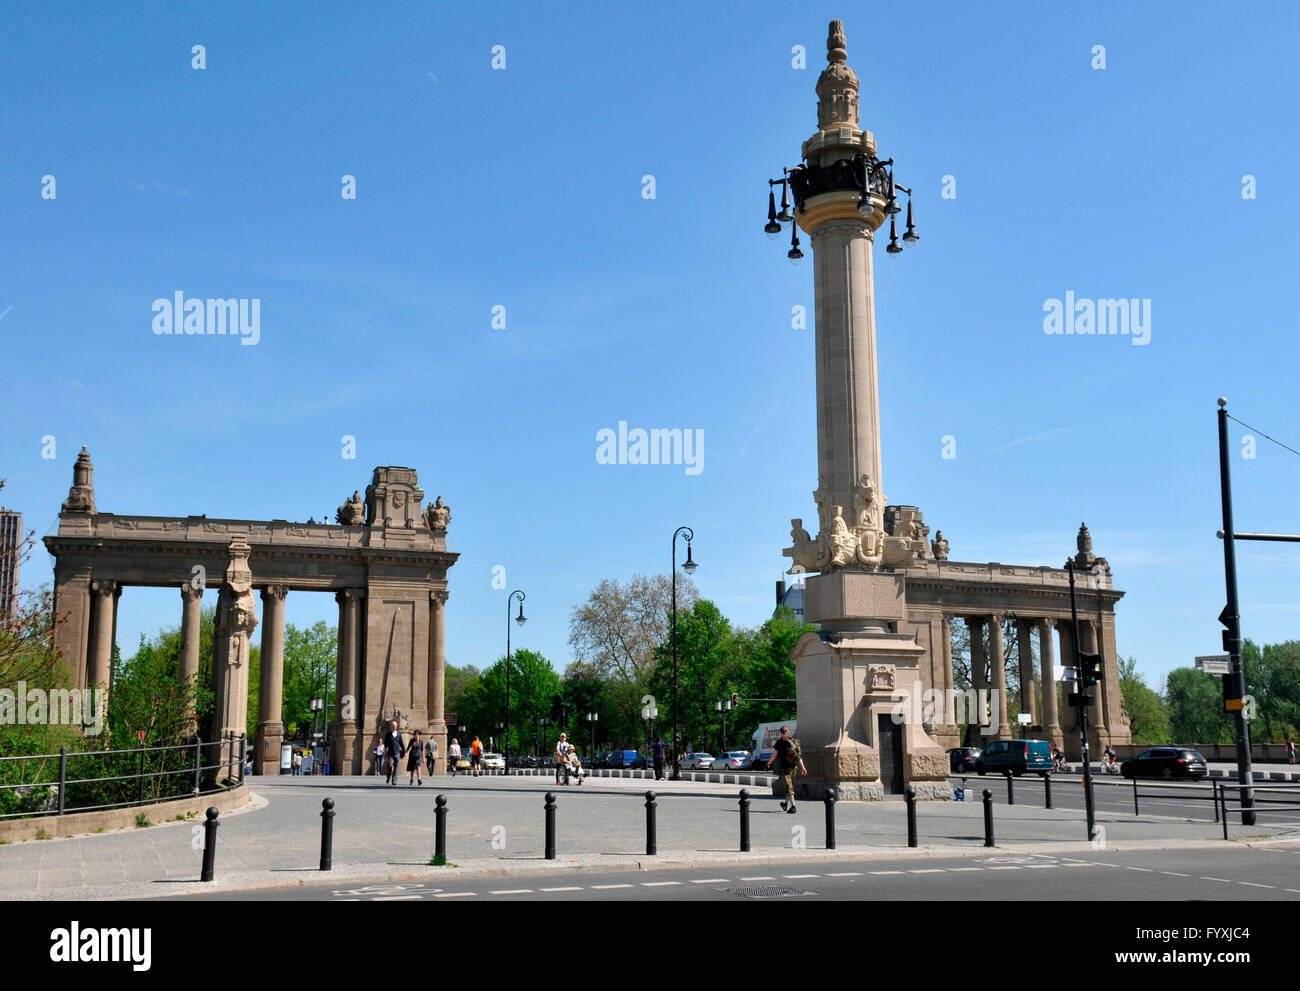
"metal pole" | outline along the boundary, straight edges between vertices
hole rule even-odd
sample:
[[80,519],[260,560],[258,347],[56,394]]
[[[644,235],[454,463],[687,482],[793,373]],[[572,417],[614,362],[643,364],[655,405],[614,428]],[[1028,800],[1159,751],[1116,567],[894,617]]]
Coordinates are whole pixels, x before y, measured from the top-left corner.
[[1139,815],[1138,793],[1137,788],[1137,777],[1136,771],[1132,780],[1133,787],[1134,814]]
[[905,799],[907,818],[907,827],[908,837],[907,844],[910,849],[918,846],[916,811],[916,792],[914,787],[909,785],[905,792]]
[[232,787],[234,754],[234,731],[229,731],[227,769],[226,788]]
[[1015,805],[1014,792],[1014,780],[1012,772],[1007,769],[1004,773],[1006,781],[1008,796],[1008,805]]
[[320,871],[328,871],[332,869],[332,827],[335,814],[333,798],[325,798],[322,802],[323,809],[321,813],[322,823],[320,863]]
[[511,609],[514,597],[513,591],[508,598],[507,607],[507,647],[506,670],[506,721],[507,729],[506,736],[505,759],[507,774],[509,767],[509,745],[508,732],[510,697],[509,685],[510,681],[511,655],[510,627],[511,617]]
[[217,807],[210,807],[206,810],[205,833],[205,841],[201,875],[201,882],[212,882],[214,873],[215,848],[216,830],[219,825],[217,820],[219,813]]
[[835,822],[835,810],[836,794],[833,788],[827,787],[824,792],[826,836],[826,849],[831,850],[836,849]]
[[550,860],[556,859],[555,839],[556,825],[556,798],[553,792],[546,792],[545,797],[545,859]]
[[65,808],[67,765],[67,750],[66,746],[60,746],[59,782],[58,815],[63,815]]
[[740,822],[740,852],[750,852],[750,823],[749,819],[750,809],[750,792],[746,789],[742,789],[739,794]]
[[983,803],[985,834],[984,847],[994,847],[993,817],[992,800],[992,792],[987,788],[983,790]]
[[1053,809],[1051,777],[1051,771],[1044,776],[1045,796],[1045,809]]
[[1235,558],[1235,534],[1233,529],[1229,451],[1228,447],[1226,399],[1220,398],[1218,415],[1219,452],[1223,525],[1223,537],[1227,602],[1221,618],[1226,627],[1225,646],[1229,654],[1231,670],[1230,678],[1231,696],[1239,705],[1234,711],[1237,750],[1238,778],[1240,785],[1240,805],[1243,825],[1255,825],[1252,764],[1249,729],[1240,700],[1245,697],[1244,667],[1241,655],[1242,644]]
[[673,734],[672,738],[673,752],[672,756],[673,762],[672,781],[680,780],[678,708],[678,665],[676,631],[676,619],[677,611],[675,549],[679,530],[673,534],[672,545],[672,592],[671,615],[672,630],[671,634],[673,661]]
[[195,743],[195,761],[194,796],[199,795],[201,790],[201,768],[202,762],[201,753],[202,743],[201,738],[196,736]]
[[444,865],[446,861],[446,833],[447,799],[444,794],[438,794],[435,800],[435,851],[434,858],[437,865]]
[[1080,701],[1078,706],[1080,727],[1087,833],[1090,842],[1094,839],[1096,827],[1094,798],[1090,762],[1088,727],[1088,711],[1086,687],[1079,675],[1081,647],[1078,618],[1074,568],[1072,559],[1065,562],[1069,577],[1072,620],[1072,629],[1074,660],[1076,667],[1076,693]]
[[647,839],[646,844],[646,854],[652,856],[657,854],[656,810],[655,791],[646,791],[645,798]]

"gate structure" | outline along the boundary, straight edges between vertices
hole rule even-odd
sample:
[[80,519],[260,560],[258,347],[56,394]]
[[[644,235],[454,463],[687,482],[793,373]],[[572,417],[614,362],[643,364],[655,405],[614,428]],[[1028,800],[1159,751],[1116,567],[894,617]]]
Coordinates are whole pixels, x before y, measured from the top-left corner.
[[[419,728],[438,744],[439,771],[446,751],[446,727],[443,721],[447,571],[460,555],[446,551],[446,533],[451,513],[441,500],[425,508],[415,469],[377,466],[363,498],[358,491],[339,508],[334,524],[196,517],[124,516],[96,510],[91,459],[84,446],[74,469],[73,485],[60,513],[58,532],[43,539],[55,562],[56,647],[75,674],[78,688],[109,687],[118,602],[125,587],[173,587],[182,597],[182,652],[179,676],[183,681],[198,674],[201,596],[206,587],[219,588],[213,663],[216,733],[244,733],[248,698],[248,646],[255,627],[261,627],[261,670],[255,763],[258,773],[277,773],[284,728],[281,719],[285,598],[291,592],[333,592],[339,607],[337,685],[331,728],[331,760],[338,773],[360,774],[387,720],[396,713],[403,730]],[[260,594],[262,616],[257,617],[254,590]]]

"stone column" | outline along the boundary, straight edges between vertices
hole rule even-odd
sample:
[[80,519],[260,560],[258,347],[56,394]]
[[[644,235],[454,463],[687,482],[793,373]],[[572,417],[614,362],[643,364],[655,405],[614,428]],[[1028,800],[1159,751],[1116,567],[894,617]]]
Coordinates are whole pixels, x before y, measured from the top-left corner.
[[221,753],[222,767],[215,770],[214,779],[219,782],[224,780],[231,755],[237,751],[238,737],[247,731],[248,674],[250,637],[257,624],[251,574],[248,563],[251,550],[244,535],[238,534],[229,541],[229,563],[220,593],[216,627],[214,633],[213,678],[214,700],[213,730],[224,745],[219,748],[205,748],[205,761],[215,750]]
[[952,635],[951,622],[954,617],[949,614],[944,614],[942,622],[943,638],[941,660],[941,682],[936,686],[942,694],[943,717],[941,721],[946,738],[945,743],[949,746],[960,746],[961,742],[955,722],[954,706],[954,677],[952,657]]
[[285,599],[288,591],[288,585],[267,585],[261,592],[263,619],[261,650],[259,701],[259,716],[255,757],[255,768],[258,774],[278,775],[281,744],[284,738],[283,710],[284,620]]
[[1062,747],[1063,739],[1058,717],[1057,683],[1055,679],[1055,657],[1052,638],[1054,621],[1050,619],[1038,620],[1043,705],[1042,724],[1045,732],[1053,746]]
[[990,709],[996,708],[998,718],[996,739],[1011,739],[1007,708],[1006,667],[1003,642],[1003,614],[994,614],[990,619],[990,660],[993,694],[990,698]]
[[[1077,707],[1069,705],[1067,699],[1063,698],[1059,715],[1067,752],[1072,759],[1079,759],[1078,731],[1079,727]],[[1059,639],[1061,666],[1066,667],[1077,666],[1071,620],[1061,619],[1055,623]]]
[[[180,588],[183,602],[182,633],[178,680],[183,690],[187,687],[192,690],[197,682],[200,662],[202,587],[196,588],[186,581]],[[189,732],[193,733],[197,728],[196,722],[191,721]]]
[[1021,711],[1031,714],[1033,725],[1042,726],[1042,709],[1036,698],[1036,684],[1033,667],[1031,625],[1029,621],[1017,620],[1017,635],[1021,692]]
[[[111,644],[116,646],[116,635],[119,604],[124,588],[120,581],[116,581],[112,604],[112,625]],[[117,672],[113,669],[112,662],[112,652],[110,647],[110,682]]]
[[431,626],[428,680],[428,731],[430,739],[438,744],[434,773],[441,773],[445,768],[445,758],[447,743],[446,725],[443,719],[445,707],[445,605],[450,594],[445,590],[434,590],[430,592],[431,612]]
[[[1094,743],[1098,753],[1109,745],[1110,739],[1109,727],[1112,715],[1108,687],[1106,683],[1103,658],[1103,680],[1090,690],[1097,700],[1090,708],[1088,717],[1090,732],[1090,745]],[[1081,643],[1080,648],[1083,652],[1099,653],[1096,624],[1094,620],[1080,618],[1079,624]]]
[[340,774],[351,775],[363,773],[363,755],[359,754],[356,712],[358,708],[358,647],[360,628],[360,605],[364,590],[353,588],[337,592],[335,598],[339,605],[339,639],[336,692],[338,700],[337,714],[333,724],[331,747],[332,762]]
[[971,685],[974,695],[974,703],[968,707],[967,717],[970,721],[965,737],[962,741],[962,745],[980,745],[989,737],[979,731],[985,725],[988,717],[987,710],[987,694],[988,678],[986,670],[987,656],[983,638],[984,620],[980,617],[965,617],[969,639],[971,678]]
[[115,599],[117,592],[117,581],[100,579],[91,582],[94,633],[86,687],[101,687],[106,689],[110,685]]

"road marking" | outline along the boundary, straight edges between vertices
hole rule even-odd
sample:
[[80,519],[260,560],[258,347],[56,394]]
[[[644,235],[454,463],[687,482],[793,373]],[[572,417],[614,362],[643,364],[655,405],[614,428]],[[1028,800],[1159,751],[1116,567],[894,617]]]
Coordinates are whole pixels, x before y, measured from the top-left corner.
[[1150,869],[1133,866],[1128,866],[1125,868],[1134,871],[1149,872],[1153,872],[1153,869]]
[[641,886],[653,887],[660,886],[680,886],[682,882],[674,881],[666,881],[662,882],[643,882]]
[[775,878],[771,876],[756,876],[752,877],[743,877],[739,879],[742,881],[760,881],[775,880]]
[[1061,866],[1070,867],[1084,867],[1095,866],[1095,865],[1084,862],[1066,862]]
[[591,886],[593,890],[608,890],[626,888],[630,888],[634,886],[626,883],[616,884],[594,885]]
[[1282,889],[1285,891],[1292,893],[1296,893],[1300,894],[1300,889]]
[[1192,876],[1176,872],[1162,871],[1163,874],[1170,876],[1182,877],[1186,878]]
[[[690,881],[690,883],[701,884],[724,883],[729,883],[729,879],[713,878],[715,879],[695,879]],[[807,876],[813,876],[812,874]]]
[[528,893],[534,893],[534,889],[505,889],[501,890],[493,890],[488,893],[496,895],[508,895]]
[[960,867],[948,869],[954,872],[962,872],[981,871],[985,868],[975,867]]
[[1017,870],[1022,868],[1019,866],[993,866],[988,868],[990,870],[1002,871],[1009,870]]
[[410,900],[421,900],[421,895],[404,895],[400,896],[377,896],[370,900],[377,901],[387,901]]
[[1202,876],[1200,879],[1209,881],[1213,881],[1225,883],[1232,883],[1232,881],[1228,879],[1224,879],[1209,877]]
[[813,874],[798,874],[796,875],[783,875],[783,879],[806,879],[819,877],[821,875]]
[[568,886],[564,887],[546,887],[539,889],[543,892],[555,892],[578,891],[584,890],[579,886]]
[[911,869],[907,873],[918,874],[943,873],[945,869]]
[[877,871],[869,872],[873,875],[901,875],[905,872],[894,870],[888,871]]
[[1026,866],[1030,869],[1053,869],[1062,866],[1057,864],[1031,864]]
[[862,876],[861,872],[843,872],[839,873],[828,873],[826,877],[841,877]]
[[1260,883],[1246,882],[1238,881],[1237,883],[1244,885],[1272,889],[1275,886]]
[[449,898],[460,897],[475,896],[477,892],[456,892],[452,893],[446,893],[434,895],[438,898]]

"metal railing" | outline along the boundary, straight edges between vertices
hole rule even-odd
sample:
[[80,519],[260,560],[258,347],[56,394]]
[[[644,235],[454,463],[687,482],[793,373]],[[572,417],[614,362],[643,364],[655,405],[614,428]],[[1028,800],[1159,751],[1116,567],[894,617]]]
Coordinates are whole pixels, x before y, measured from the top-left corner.
[[[1225,840],[1229,839],[1229,812],[1259,814],[1277,812],[1300,812],[1300,784],[1246,785],[1234,782],[1215,780],[1214,785],[1218,801],[1217,806],[1223,825],[1223,836]],[[1248,788],[1253,792],[1250,806],[1242,804],[1242,792]],[[1235,790],[1235,809],[1230,808],[1229,790]]]
[[[16,811],[0,812],[0,820],[64,815],[70,813],[142,806],[229,790],[243,785],[248,751],[246,734],[230,734],[221,740],[205,742],[198,738],[187,744],[118,750],[69,752],[65,746],[56,754],[26,755],[0,757],[0,782],[11,777],[16,766],[19,779],[29,764],[38,765],[32,780],[0,784],[0,806],[20,806]],[[69,777],[69,765],[84,762],[115,773]],[[133,754],[139,756],[135,772],[122,773]],[[83,795],[94,801],[78,804],[71,800]],[[41,780],[54,774],[53,762],[57,762],[57,778]],[[171,780],[182,778],[183,786]]]
[[1134,808],[1134,815],[1140,815],[1139,797],[1156,800],[1163,796],[1172,798],[1171,792],[1191,793],[1176,796],[1180,802],[1201,800],[1212,802],[1214,816],[1213,821],[1218,822],[1220,818],[1220,803],[1217,791],[1217,782],[1211,781],[1213,787],[1207,791],[1204,787],[1204,780],[1194,782],[1180,783],[1147,781],[1143,784],[1153,790],[1139,791],[1139,779],[1135,776],[1131,779]]

